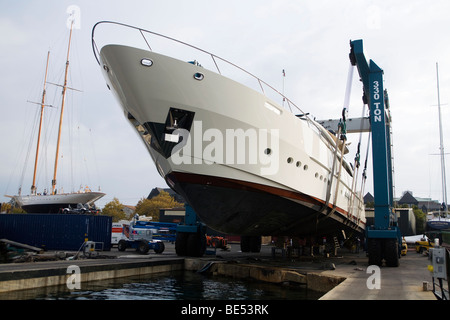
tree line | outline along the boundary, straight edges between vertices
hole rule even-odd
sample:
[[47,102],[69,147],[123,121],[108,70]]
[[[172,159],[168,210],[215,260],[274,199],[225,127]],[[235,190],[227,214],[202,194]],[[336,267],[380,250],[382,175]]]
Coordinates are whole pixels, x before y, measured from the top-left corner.
[[[152,217],[152,221],[159,221],[159,213],[160,209],[167,209],[179,207],[183,207],[184,205],[178,202],[166,191],[161,191],[160,194],[150,199],[142,198],[136,205],[135,213],[140,216],[144,215],[148,217]],[[124,210],[125,206],[120,202],[118,198],[114,197],[112,201],[108,202],[102,210],[102,215],[112,216],[114,222],[121,220],[128,220],[132,217],[127,216]],[[426,218],[426,214],[414,204],[412,207],[416,220],[416,233],[419,234],[425,232]],[[13,213],[25,213],[21,208],[11,208],[11,203],[2,203],[0,212]],[[367,203],[365,207],[373,208],[373,203]],[[406,205],[400,206],[396,205],[396,207],[409,207]]]
[[[142,198],[136,205],[135,214],[138,214],[140,216],[144,215],[148,217],[151,217],[153,221],[159,221],[159,213],[160,209],[166,209],[178,207],[183,207],[184,205],[178,202],[167,192],[161,191],[159,195],[156,196],[151,199]],[[121,220],[128,220],[132,217],[128,217],[124,210],[125,206],[116,198],[113,198],[113,200],[106,204],[102,211],[102,215],[112,216],[114,222]]]
[[[150,199],[142,198],[136,205],[135,213],[140,216],[144,215],[148,217],[152,217],[152,221],[159,221],[159,213],[160,209],[166,209],[179,207],[183,207],[185,205],[178,202],[167,192],[161,190],[160,194]],[[125,210],[125,206],[120,202],[118,198],[114,197],[112,201],[108,202],[102,210],[100,214],[104,215],[111,216],[114,223],[120,220],[129,220],[133,217],[128,216]],[[5,213],[17,214],[18,213],[27,213],[20,208],[12,207],[10,203],[2,203],[0,212]]]

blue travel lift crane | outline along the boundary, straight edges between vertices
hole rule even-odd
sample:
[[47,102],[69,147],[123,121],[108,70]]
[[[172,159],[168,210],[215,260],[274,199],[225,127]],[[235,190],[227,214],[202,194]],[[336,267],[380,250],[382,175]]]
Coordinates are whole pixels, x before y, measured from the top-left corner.
[[362,40],[350,41],[351,50],[349,56],[352,65],[357,67],[363,86],[363,102],[369,106],[370,114],[370,129],[372,136],[372,150],[374,189],[374,224],[366,227],[366,236],[369,265],[381,265],[384,258],[387,266],[395,267],[399,265],[401,250],[402,239],[393,205],[393,186],[391,145],[390,128],[389,101],[387,93],[383,88],[383,71],[372,59],[368,63],[364,55]]
[[[373,177],[374,181],[374,224],[366,227],[366,238],[369,260],[369,264],[381,266],[384,258],[387,266],[398,267],[401,250],[402,238],[393,207],[393,186],[390,129],[389,102],[387,92],[383,88],[383,71],[372,59],[368,64],[363,52],[362,40],[350,41],[351,50],[350,57],[351,64],[357,67],[363,86],[363,102],[369,106],[370,112],[369,122],[364,118],[354,120],[351,132],[370,131],[372,136]],[[177,254],[183,256],[202,256],[206,249],[206,226],[198,220],[196,213],[190,206],[186,205],[185,223],[177,226],[177,237],[175,245]],[[337,120],[329,120],[322,123],[326,128],[333,124]]]

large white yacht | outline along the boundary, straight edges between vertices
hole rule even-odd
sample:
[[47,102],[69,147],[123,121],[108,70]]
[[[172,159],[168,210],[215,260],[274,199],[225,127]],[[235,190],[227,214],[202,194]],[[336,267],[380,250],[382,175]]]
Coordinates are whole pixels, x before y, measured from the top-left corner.
[[[355,192],[353,168],[344,158],[346,146],[337,136],[324,128],[305,113],[296,114],[290,111],[296,105],[265,82],[239,67],[211,53],[159,34],[119,23],[101,22],[94,27],[92,34],[93,50],[109,89],[117,98],[126,117],[142,138],[159,173],[175,191],[182,195],[204,222],[213,229],[230,234],[254,236],[259,235],[295,235],[326,234],[349,230],[363,231],[365,227],[364,206],[359,192]],[[121,45],[116,39],[101,45],[97,39],[98,27],[122,27],[141,35],[144,47]],[[151,39],[168,41],[192,50],[198,54],[198,58],[191,53],[183,59],[162,54],[164,44],[157,53]],[[261,90],[256,90],[226,76],[222,70],[234,68],[254,81]],[[269,91],[280,98],[278,102],[270,96]],[[182,50],[176,52],[182,56]]]

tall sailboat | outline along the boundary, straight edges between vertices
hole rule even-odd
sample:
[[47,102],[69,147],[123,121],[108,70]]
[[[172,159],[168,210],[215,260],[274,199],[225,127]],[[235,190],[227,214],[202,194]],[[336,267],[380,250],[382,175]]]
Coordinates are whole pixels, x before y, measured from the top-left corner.
[[19,189],[19,194],[15,196],[11,196],[15,203],[28,213],[57,213],[62,212],[64,208],[75,207],[81,205],[90,207],[99,199],[106,194],[92,191],[87,187],[77,192],[67,193],[58,193],[57,187],[57,180],[58,162],[60,149],[64,110],[67,88],[68,90],[67,82],[69,66],[69,58],[71,45],[71,41],[73,29],[73,20],[70,29],[66,63],[65,67],[64,82],[62,86],[62,98],[58,132],[54,167],[53,172],[52,188],[50,192],[37,193],[36,184],[36,176],[39,157],[40,144],[42,131],[43,113],[44,115],[47,77],[50,53],[47,54],[47,60],[42,98],[40,105],[40,120],[34,165],[33,180],[30,195],[22,195],[21,189]]
[[439,213],[439,216],[429,220],[427,224],[428,224],[429,229],[434,230],[450,229],[450,220],[448,216],[447,199],[446,177],[445,164],[445,156],[443,138],[443,136],[441,110],[440,97],[439,80],[438,63],[436,63],[437,90],[437,91],[438,103],[439,126],[440,140],[440,150],[441,174],[442,201],[441,209]]

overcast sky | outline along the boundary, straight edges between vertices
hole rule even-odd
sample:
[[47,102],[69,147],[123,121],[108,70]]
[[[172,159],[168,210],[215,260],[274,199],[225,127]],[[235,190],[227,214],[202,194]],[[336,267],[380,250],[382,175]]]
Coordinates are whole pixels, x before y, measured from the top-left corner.
[[[31,128],[38,106],[26,101],[40,101],[47,51],[51,51],[49,81],[62,83],[67,43],[67,8],[73,4],[79,8],[80,26],[74,31],[69,84],[83,92],[73,92],[67,100],[77,108],[67,114],[77,133],[63,137],[63,143],[69,141],[80,147],[74,156],[63,152],[62,168],[58,183],[66,191],[71,191],[70,183],[87,184],[94,190],[99,186],[107,195],[97,203],[101,206],[116,197],[124,204],[134,205],[155,187],[167,187],[138,136],[124,118],[121,109],[106,86],[91,49],[91,31],[94,24],[102,20],[119,21],[170,36],[212,52],[240,66],[281,90],[283,68],[286,72],[284,89],[287,96],[304,110],[318,119],[339,118],[343,106],[349,62],[349,40],[363,39],[366,57],[375,61],[384,71],[384,87],[388,89],[392,114],[396,196],[400,196],[404,190],[411,190],[417,197],[430,197],[442,201],[439,149],[436,66],[439,62],[440,87],[445,151],[450,142],[449,106],[450,100],[450,41],[449,28],[450,2],[446,0],[422,1],[331,1],[318,0],[228,1],[201,0],[181,1],[114,1],[110,0],[80,1],[12,1],[0,0],[0,151],[0,201],[8,201],[3,194],[16,194],[21,180],[23,193],[28,194],[33,170],[28,168],[22,181],[22,173],[29,142]],[[362,88],[355,69],[350,106],[350,117],[360,117],[362,112]],[[54,126],[59,110],[60,92],[49,86],[47,101],[56,107],[46,109],[47,123]],[[38,189],[50,186],[52,171],[51,164],[39,176]],[[63,169],[69,167],[70,157],[89,173],[64,173]],[[370,170],[366,190],[372,192],[372,173]],[[41,161],[51,163],[53,154],[49,154]],[[33,163],[33,149],[27,163]],[[351,138],[355,147],[359,136]],[[349,160],[355,156],[352,148]],[[78,182],[82,178],[88,181]]]

